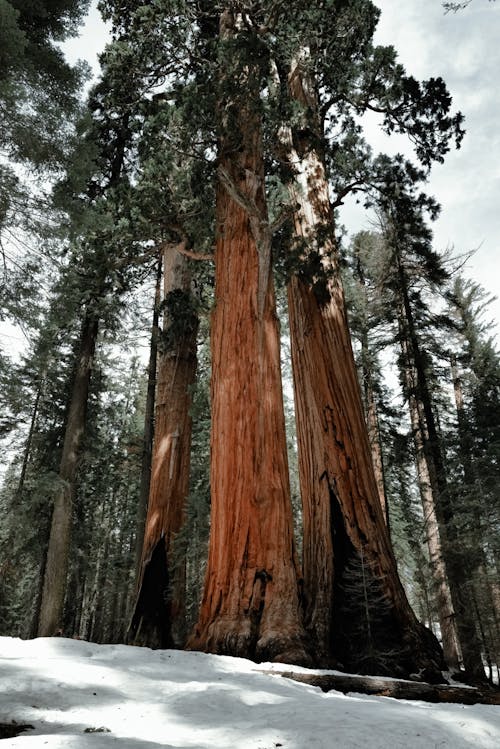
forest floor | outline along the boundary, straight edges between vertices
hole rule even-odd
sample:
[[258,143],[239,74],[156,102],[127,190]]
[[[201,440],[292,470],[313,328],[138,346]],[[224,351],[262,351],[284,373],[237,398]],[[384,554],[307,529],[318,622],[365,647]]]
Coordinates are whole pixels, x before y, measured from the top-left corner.
[[500,745],[500,707],[485,705],[435,704],[333,691],[323,693],[320,688],[288,680],[268,672],[290,670],[289,666],[255,663],[242,659],[177,651],[159,651],[121,645],[99,645],[63,638],[44,638],[28,641],[4,637],[0,639],[0,737],[3,748],[128,749],[355,749],[467,749],[497,749]]

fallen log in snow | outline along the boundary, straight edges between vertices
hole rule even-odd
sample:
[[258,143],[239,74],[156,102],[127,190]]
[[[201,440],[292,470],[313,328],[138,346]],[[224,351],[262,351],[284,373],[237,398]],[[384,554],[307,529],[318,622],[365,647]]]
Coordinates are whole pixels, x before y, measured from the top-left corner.
[[478,704],[500,705],[500,690],[492,687],[477,688],[459,685],[455,686],[440,684],[436,685],[423,682],[402,680],[380,677],[336,673],[328,674],[317,674],[274,671],[266,671],[262,673],[277,675],[299,682],[319,687],[325,692],[336,690],[344,693],[355,692],[377,696],[384,696],[398,699],[419,700],[435,703],[457,703],[469,705]]

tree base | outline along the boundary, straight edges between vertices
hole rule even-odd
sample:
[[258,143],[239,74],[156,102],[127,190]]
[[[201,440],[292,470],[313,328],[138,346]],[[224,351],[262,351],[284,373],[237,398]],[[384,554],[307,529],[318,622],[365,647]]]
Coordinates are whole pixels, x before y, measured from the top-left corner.
[[250,621],[245,631],[241,627],[241,623],[231,622],[232,626],[226,626],[220,621],[209,626],[205,632],[196,631],[187,642],[186,649],[219,655],[226,655],[249,659],[257,663],[266,662],[272,662],[309,667],[313,666],[313,659],[309,653],[302,637],[294,634],[287,635],[282,632],[267,632],[256,637],[251,631]]

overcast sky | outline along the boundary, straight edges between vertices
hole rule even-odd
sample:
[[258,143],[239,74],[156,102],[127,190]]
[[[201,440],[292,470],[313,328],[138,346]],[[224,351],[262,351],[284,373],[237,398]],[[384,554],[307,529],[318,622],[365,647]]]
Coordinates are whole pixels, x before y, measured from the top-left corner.
[[[500,295],[500,264],[498,256],[500,237],[500,92],[497,81],[500,68],[500,3],[475,0],[462,12],[445,14],[440,0],[373,0],[382,12],[376,36],[376,43],[394,45],[408,73],[419,79],[443,76],[453,97],[453,106],[464,113],[467,132],[460,150],[449,153],[444,164],[433,167],[427,191],[436,197],[442,206],[441,216],[434,225],[435,248],[440,251],[452,245],[459,254],[478,248],[464,272],[492,294]],[[80,39],[71,41],[68,46],[69,57],[86,59],[97,68],[97,55],[105,44],[106,34],[98,13],[93,9]],[[375,150],[412,153],[403,137],[384,138],[373,122],[367,134]],[[339,216],[351,233],[369,226],[369,220],[360,209],[347,204]],[[500,300],[491,306],[491,316],[500,321]]]
[[[444,164],[433,167],[427,190],[436,197],[442,206],[441,216],[433,225],[436,250],[442,250],[453,245],[457,254],[478,248],[464,272],[492,294],[500,295],[500,264],[498,251],[500,243],[500,92],[498,84],[500,65],[500,3],[475,0],[461,12],[444,14],[440,0],[373,0],[382,12],[375,39],[377,43],[394,45],[408,73],[419,79],[442,76],[453,98],[453,107],[464,112],[466,133],[460,150],[448,153]],[[370,132],[370,139],[374,147],[387,150],[388,141],[373,128]],[[351,230],[357,221],[364,222],[363,216],[348,209],[342,219]],[[491,316],[498,322],[500,318],[500,300],[491,305]],[[395,150],[403,150],[406,146],[402,138],[392,138]]]

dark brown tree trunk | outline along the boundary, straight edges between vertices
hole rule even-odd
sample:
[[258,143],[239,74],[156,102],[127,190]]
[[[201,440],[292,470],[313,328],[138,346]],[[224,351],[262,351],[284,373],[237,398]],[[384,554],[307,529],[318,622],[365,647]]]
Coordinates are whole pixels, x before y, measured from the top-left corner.
[[191,389],[195,380],[196,368],[196,344],[198,320],[191,291],[191,276],[188,259],[171,244],[164,253],[164,330],[159,360],[154,443],[150,489],[136,602],[128,636],[130,642],[155,647],[169,647],[182,644],[185,603],[183,561],[175,558],[175,538],[183,526],[185,502],[188,493],[191,440]]
[[367,337],[362,340],[362,363],[363,385],[365,400],[366,420],[368,432],[368,437],[371,451],[374,473],[380,502],[386,524],[390,536],[390,524],[385,482],[383,454],[381,445],[378,412],[375,396],[375,392],[372,369],[369,362]]
[[446,473],[441,451],[426,369],[415,328],[412,310],[408,293],[408,284],[402,261],[398,257],[399,289],[401,300],[399,315],[400,336],[403,358],[410,374],[413,372],[413,381],[408,396],[414,396],[419,424],[416,434],[420,435],[422,442],[421,451],[424,455],[428,474],[428,483],[431,488],[433,505],[439,527],[442,549],[442,553],[449,585],[464,668],[469,677],[477,679],[485,678],[481,654],[481,646],[474,619],[473,608],[468,589],[470,575],[460,551],[461,540],[456,527],[453,504],[446,478]]
[[[471,441],[468,432],[462,381],[455,356],[451,354],[451,370],[457,416],[461,460],[464,474],[465,484],[470,488],[478,486],[477,471],[474,466],[471,455],[472,449]],[[496,661],[500,663],[500,601],[496,593],[494,584],[489,573],[489,566],[481,535],[476,538],[475,556],[478,561],[476,577],[486,597],[486,607],[492,619],[492,634],[490,647],[494,649]],[[481,502],[477,502],[472,505],[470,512],[473,518],[476,532],[480,534],[483,526],[481,515]],[[475,608],[477,614],[478,626],[484,631],[480,624],[481,619],[477,602]],[[483,644],[488,642],[483,633],[482,638]]]
[[500,705],[500,691],[496,688],[488,688],[480,690],[474,687],[460,686],[449,686],[445,684],[426,683],[422,681],[414,681],[378,678],[347,674],[323,674],[268,671],[269,675],[284,677],[298,682],[319,687],[324,693],[333,690],[349,693],[355,692],[360,693],[406,700],[416,700],[434,703],[457,703],[463,705],[485,704],[490,705]]
[[[451,669],[459,669],[459,651],[454,612],[452,602],[445,563],[443,557],[440,529],[436,513],[435,500],[425,452],[425,443],[421,410],[415,397],[415,372],[410,362],[406,361],[404,372],[405,384],[407,391],[415,453],[418,482],[422,506],[426,539],[429,555],[429,559],[434,585],[434,592],[441,633],[444,654],[447,665]],[[408,347],[402,339],[401,344],[407,360]]]
[[38,636],[54,636],[61,627],[67,580],[72,518],[72,506],[75,494],[75,482],[80,452],[85,430],[86,414],[89,386],[98,329],[98,319],[89,307],[87,308],[82,327],[79,350],[66,427],[59,473],[59,483],[55,495],[45,570],[38,632]]
[[[304,573],[307,604],[307,623],[316,644],[319,660],[326,663],[334,657],[347,668],[406,673],[424,668],[439,669],[442,664],[442,655],[435,637],[419,623],[410,607],[399,578],[380,503],[346,316],[344,297],[339,276],[333,220],[323,159],[315,144],[323,135],[320,121],[310,121],[305,138],[296,133],[288,155],[296,177],[290,188],[292,205],[297,206],[294,216],[297,245],[305,248],[302,259],[306,269],[290,281],[288,291],[300,477],[304,522]],[[380,607],[373,606],[371,626],[373,646],[380,656],[377,663],[370,662],[363,622],[365,607],[352,604],[346,592],[350,570],[357,566],[379,592]],[[292,72],[289,83],[292,96],[311,112],[318,111],[313,85],[303,76],[299,63]],[[319,257],[322,272],[308,275],[307,263]],[[307,136],[312,127],[318,138]]]
[[139,503],[136,524],[135,566],[137,587],[141,570],[141,561],[144,542],[144,534],[150,486],[154,429],[154,416],[156,389],[159,329],[159,321],[161,298],[162,256],[158,262],[150,345],[150,353],[148,365],[148,378],[145,409],[144,424],[143,451],[141,466],[141,473]]
[[189,648],[262,660],[309,662],[304,643],[290,496],[280,364],[280,345],[271,267],[271,238],[265,197],[259,87],[261,72],[245,46],[247,33],[237,34],[243,19],[229,10],[221,15],[221,41],[233,43],[234,57],[224,73],[221,84],[232,92],[220,102],[219,182],[216,201],[217,234],[215,258],[216,270],[215,305],[212,321],[212,408],[211,475],[212,509],[208,565],[200,614]]
[[31,451],[36,423],[38,416],[39,405],[45,383],[45,373],[42,372],[36,394],[35,401],[33,406],[32,415],[29,432],[27,438],[23,456],[23,460],[17,490],[17,496],[20,497],[23,491],[29,459]]

